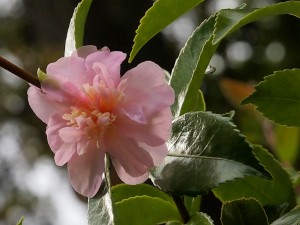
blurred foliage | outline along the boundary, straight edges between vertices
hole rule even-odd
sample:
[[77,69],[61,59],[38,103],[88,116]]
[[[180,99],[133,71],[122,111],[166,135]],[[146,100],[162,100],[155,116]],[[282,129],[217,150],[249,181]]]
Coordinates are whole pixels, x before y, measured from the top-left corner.
[[[290,15],[270,18],[249,24],[223,41],[219,47],[217,55],[211,63],[216,69],[216,73],[206,76],[201,88],[207,103],[207,110],[217,113],[225,113],[233,109],[236,110],[235,121],[243,133],[254,143],[262,144],[275,153],[278,158],[293,172],[293,167],[299,169],[300,161],[299,148],[299,130],[275,125],[265,119],[249,106],[238,106],[239,102],[252,92],[252,85],[262,80],[263,76],[270,74],[275,70],[286,68],[299,67],[300,61],[297,44],[300,36],[300,22]],[[52,153],[46,143],[45,126],[34,115],[28,105],[26,95],[28,85],[5,71],[0,70],[0,207],[0,224],[16,224],[20,217],[25,214],[25,225],[27,217],[36,217],[36,224],[52,224],[50,215],[55,215],[55,211],[50,203],[40,199],[17,182],[16,175],[18,170],[30,169],[36,160],[46,155],[52,158]],[[56,60],[63,55],[66,33],[73,11],[79,1],[73,0],[54,0],[50,1],[28,0],[20,1],[10,15],[0,15],[0,54],[34,74],[39,67],[44,71],[47,64]],[[119,50],[129,54],[139,22],[145,12],[152,4],[152,0],[115,0],[105,1],[95,0],[92,4],[91,10],[87,18],[86,33],[84,44],[92,44],[100,47],[107,46],[113,50]],[[161,33],[148,43],[135,58],[132,64],[124,63],[124,71],[142,61],[152,60],[171,72],[179,51],[178,46],[179,41]],[[190,17],[197,26],[205,18],[211,15],[215,3],[224,0],[210,0],[195,8],[191,14],[184,15],[185,18]],[[10,147],[15,146],[23,151],[18,152],[18,157],[13,159],[9,158]],[[256,7],[264,1],[247,0],[250,6]],[[219,204],[209,200],[205,207],[209,212],[210,204]],[[286,139],[291,140],[288,146],[282,146]],[[37,216],[37,208],[45,210]],[[282,149],[289,149],[286,154]]]

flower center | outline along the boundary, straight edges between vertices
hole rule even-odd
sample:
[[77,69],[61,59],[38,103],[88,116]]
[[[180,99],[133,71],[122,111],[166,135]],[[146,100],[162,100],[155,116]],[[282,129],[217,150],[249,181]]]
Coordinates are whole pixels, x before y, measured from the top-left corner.
[[95,85],[85,84],[82,87],[84,95],[82,99],[75,103],[76,106],[70,106],[70,113],[66,113],[61,117],[67,121],[67,126],[75,127],[79,129],[85,133],[87,137],[91,139],[95,138],[99,140],[107,130],[115,121],[117,117],[115,112],[116,110],[123,100],[125,96],[123,92],[124,85],[125,81],[120,83],[117,88],[113,87],[114,86],[108,87],[104,82],[100,82]]

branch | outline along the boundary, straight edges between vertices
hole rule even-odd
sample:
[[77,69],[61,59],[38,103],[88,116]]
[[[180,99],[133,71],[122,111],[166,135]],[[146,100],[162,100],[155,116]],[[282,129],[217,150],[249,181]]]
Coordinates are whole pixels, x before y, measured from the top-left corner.
[[39,88],[41,87],[40,82],[37,77],[31,74],[20,68],[14,64],[5,59],[0,56],[0,67],[1,67],[16,75],[17,76],[31,84]]

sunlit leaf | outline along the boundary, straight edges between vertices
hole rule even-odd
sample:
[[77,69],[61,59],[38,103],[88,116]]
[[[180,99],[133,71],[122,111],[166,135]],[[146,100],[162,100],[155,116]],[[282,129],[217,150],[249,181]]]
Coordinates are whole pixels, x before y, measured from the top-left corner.
[[172,112],[175,117],[182,115],[187,112],[194,111],[201,111],[205,110],[205,106],[203,98],[200,100],[199,92],[206,69],[218,45],[211,45],[213,34],[215,21],[215,17],[212,17],[206,20],[196,29],[188,40],[183,49],[182,49],[176,62],[171,75],[170,84],[173,88],[175,92],[175,101],[172,107]]
[[295,204],[295,197],[292,183],[287,173],[268,151],[259,146],[255,146],[253,150],[255,155],[260,162],[271,175],[274,180],[267,180],[257,177],[247,177],[223,184],[213,190],[214,194],[223,202],[230,201],[242,198],[254,198],[258,200],[263,206],[268,205],[276,205],[286,203],[292,208]]
[[70,22],[67,34],[65,46],[65,56],[69,56],[75,50],[83,44],[84,31],[86,19],[89,11],[89,9],[93,0],[82,0],[75,9],[72,17]]
[[206,112],[197,112],[193,113],[188,113],[178,118],[173,122],[172,135],[168,143],[169,151],[169,155],[161,166],[155,168],[151,173],[153,182],[165,191],[185,195],[195,195],[200,194],[227,181],[251,175],[258,176],[264,176],[265,172],[252,153],[252,149],[230,120],[232,118]]
[[237,225],[246,224],[265,225],[269,225],[267,216],[264,210],[261,205],[257,200],[253,199],[238,199],[238,200],[227,202],[223,205],[222,209],[222,213],[221,217],[222,225]]
[[299,90],[300,76],[300,69],[295,69],[291,70],[277,71],[272,75],[265,77],[265,80],[260,83],[255,87],[256,91],[251,95],[243,101],[243,104],[250,103],[254,104],[260,112],[261,112],[268,118],[272,120],[277,123],[289,126],[300,126],[300,94]]
[[294,209],[288,213],[287,213],[272,223],[271,225],[299,225],[300,219],[300,210],[299,205],[298,207]]
[[180,214],[177,209],[175,205],[169,202],[157,197],[153,197],[142,195],[144,196],[140,196],[132,197],[128,198],[116,203],[114,207],[115,211],[116,225],[151,225],[163,223],[170,221],[178,221],[178,222],[182,221]]
[[187,1],[177,0],[157,0],[150,9],[146,12],[145,16],[141,19],[140,24],[136,32],[136,35],[134,39],[134,44],[132,50],[130,54],[129,62],[131,62],[141,48],[154,36],[158,33],[164,28],[175,20],[180,16],[205,0],[191,0]]

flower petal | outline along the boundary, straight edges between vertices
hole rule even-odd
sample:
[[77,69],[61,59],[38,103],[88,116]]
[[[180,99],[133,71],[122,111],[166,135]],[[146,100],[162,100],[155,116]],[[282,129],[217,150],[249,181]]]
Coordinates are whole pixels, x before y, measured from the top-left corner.
[[127,104],[125,108],[121,108],[119,111],[119,113],[125,115],[131,120],[137,123],[146,124],[147,122],[147,121],[144,114],[142,107],[140,105],[136,104],[132,103],[134,104]]
[[106,49],[104,49],[91,54],[86,58],[86,67],[91,70],[88,71],[91,73],[96,73],[92,70],[94,62],[99,62],[105,65],[109,71],[110,77],[114,82],[116,85],[119,84],[120,80],[120,66],[126,57],[126,54],[122,52],[116,51],[111,52]]
[[145,182],[148,178],[149,177],[149,173],[148,171],[143,174],[139,176],[135,176],[135,177],[132,176],[128,173],[126,171],[119,161],[118,159],[114,158],[113,157],[112,162],[114,167],[119,177],[124,183],[133,185],[138,184]]
[[164,144],[160,146],[152,147],[144,143],[139,143],[139,146],[149,152],[153,160],[155,166],[159,166],[163,161],[167,155],[168,153],[168,149],[166,144]]
[[36,88],[36,87],[31,86],[28,90],[28,98],[29,104],[32,109],[37,116],[45,123],[47,123],[50,117],[54,112],[58,112],[65,109],[64,105],[59,104],[49,100],[45,94],[41,92],[41,90]]
[[146,124],[137,123],[124,117],[119,117],[117,121],[116,120],[116,125],[119,131],[124,135],[134,139],[138,142],[144,142],[151,146],[157,146],[161,145],[166,142],[169,138],[172,124],[172,116],[170,108],[165,108],[149,118]]
[[75,84],[82,84],[83,81],[85,76],[86,70],[87,70],[85,66],[85,60],[80,57],[72,56],[70,57],[65,57],[61,58],[55,62],[48,65],[46,70],[48,75],[51,76],[53,75],[58,76],[63,76],[67,78]]
[[83,155],[79,156],[75,153],[68,164],[68,168],[69,176],[71,183],[74,189],[80,194],[89,198],[92,198],[97,192],[102,182],[104,170],[104,153],[105,152],[93,145],[90,145],[87,150]]
[[48,122],[48,125],[46,129],[47,139],[50,147],[53,152],[56,153],[61,147],[64,143],[58,134],[60,129],[64,128],[66,125],[65,120],[63,120],[61,115],[57,113],[54,113],[50,118]]
[[75,143],[69,144],[67,143],[63,143],[65,144],[61,145],[60,149],[57,150],[54,157],[56,165],[61,166],[62,166],[70,160],[74,153],[76,153],[76,148],[77,144]]
[[85,45],[87,46],[82,46],[77,49],[77,50],[73,52],[71,56],[77,56],[85,59],[88,55],[97,51],[98,50],[96,46],[90,45]]
[[128,71],[121,79],[122,80],[126,79],[126,83],[124,91],[126,95],[126,100],[123,104],[132,103],[140,104],[144,108],[148,109],[144,111],[149,114],[160,111],[163,108],[168,107],[173,104],[175,96],[173,90],[167,83],[164,76],[163,70],[156,64],[152,62],[147,61]]
[[60,129],[58,133],[60,138],[66,143],[76,143],[74,142],[78,143],[82,136],[82,132],[80,130],[73,127],[65,127],[61,129]]
[[151,168],[155,165],[154,164],[150,154],[142,148],[138,146],[138,143],[134,139],[130,138],[117,134],[115,131],[114,134],[106,135],[105,140],[106,151],[109,153],[112,159],[117,159],[128,174],[134,177],[140,176],[144,174]]

